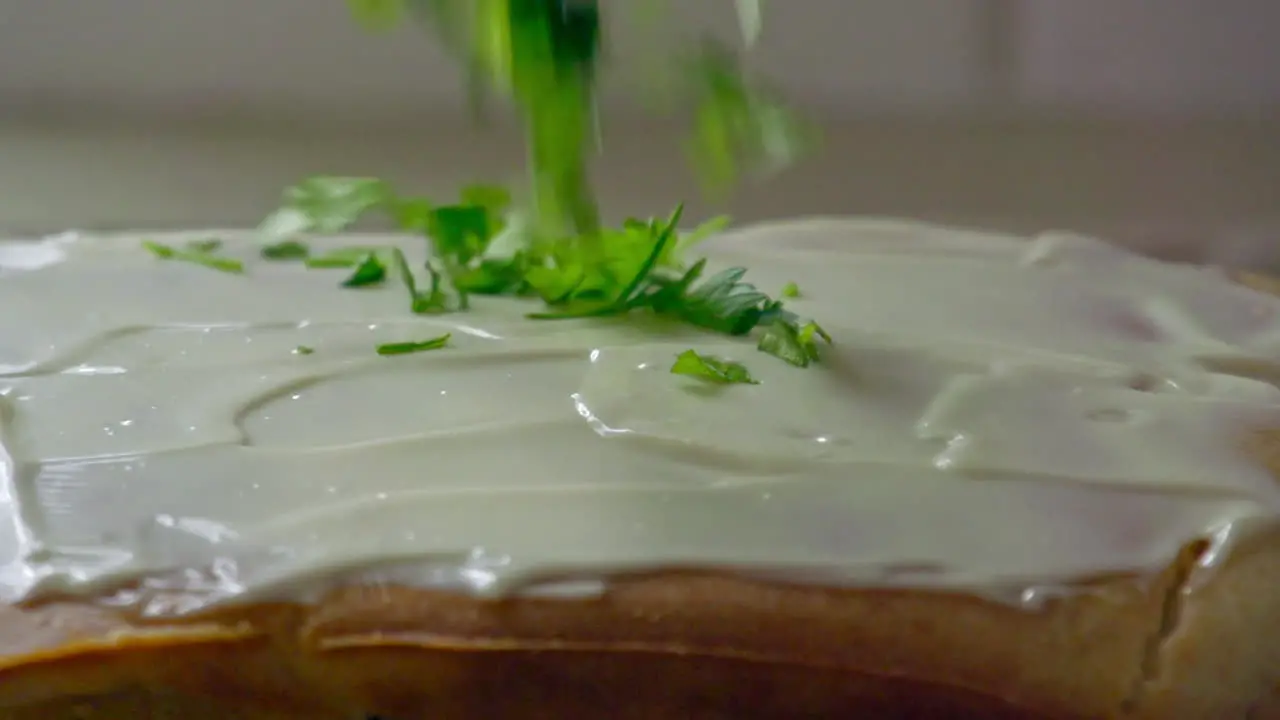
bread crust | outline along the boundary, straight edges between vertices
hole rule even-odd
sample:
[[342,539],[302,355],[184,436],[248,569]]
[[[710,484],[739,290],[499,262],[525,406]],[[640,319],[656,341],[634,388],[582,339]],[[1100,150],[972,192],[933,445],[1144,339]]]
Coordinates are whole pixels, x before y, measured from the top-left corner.
[[214,697],[240,712],[217,717],[407,718],[588,718],[607,714],[623,718],[940,717],[1028,718],[1161,717],[1234,717],[1258,703],[1280,675],[1280,655],[1269,641],[1280,634],[1280,606],[1266,577],[1280,562],[1272,543],[1234,558],[1208,586],[1189,597],[1172,627],[1168,609],[1178,601],[1199,548],[1192,547],[1158,576],[1149,579],[1115,578],[1030,610],[969,596],[915,591],[829,589],[774,584],[718,574],[669,573],[619,578],[602,597],[575,599],[525,598],[492,601],[405,587],[346,587],[314,605],[253,605],[163,623],[85,604],[56,603],[0,610],[0,718],[122,717],[109,707],[90,713],[93,702],[131,702],[132,717],[167,717],[152,708],[168,705],[183,717],[199,717]]
[[[177,619],[152,620],[85,601],[54,601],[0,608],[0,720],[127,718],[294,720],[527,718],[728,719],[819,717],[928,718],[1120,718],[1204,720],[1280,718],[1280,530],[1270,530],[1242,543],[1191,590],[1188,580],[1206,545],[1189,544],[1165,569],[1146,577],[1120,577],[1097,581],[1032,610],[966,594],[882,589],[837,589],[781,584],[716,573],[656,573],[615,578],[599,597],[485,599],[400,586],[356,586],[339,589],[315,604],[236,605]],[[1252,448],[1273,468],[1280,468],[1280,439],[1265,435]]]

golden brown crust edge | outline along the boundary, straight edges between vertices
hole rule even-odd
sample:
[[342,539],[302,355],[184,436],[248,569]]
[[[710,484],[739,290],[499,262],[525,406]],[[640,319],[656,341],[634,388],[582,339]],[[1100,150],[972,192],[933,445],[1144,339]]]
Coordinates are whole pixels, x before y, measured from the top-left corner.
[[1280,717],[1280,534],[1278,530],[1237,549],[1205,585],[1186,593],[1185,580],[1199,548],[1188,548],[1179,561],[1149,580],[1118,579],[1030,611],[968,596],[921,592],[837,590],[778,585],[709,574],[663,574],[619,579],[604,597],[578,600],[523,599],[492,602],[403,587],[352,587],[313,606],[259,604],[169,623],[148,622],[119,612],[75,603],[0,608],[0,720],[146,718],[278,720],[379,717],[389,720],[492,718],[790,718],[794,717],[1029,718],[1053,719],[1126,717],[1179,720]]
[[[359,718],[366,712],[394,720],[491,717],[622,718],[955,717],[1025,718],[1160,717],[1243,717],[1280,676],[1280,654],[1267,642],[1280,633],[1280,607],[1267,575],[1280,561],[1274,540],[1237,558],[1207,587],[1179,606],[1182,622],[1165,627],[1192,553],[1149,583],[1120,579],[1033,611],[963,596],[913,592],[834,590],[775,585],[713,575],[669,574],[620,580],[604,597],[578,600],[524,599],[493,602],[400,587],[350,587],[313,606],[247,606],[173,625],[153,625],[80,604],[0,611],[0,638],[8,653],[40,636],[52,651],[29,653],[0,673],[1,718],[123,717],[108,709],[92,715],[87,697],[132,691],[150,709],[169,702],[175,716],[198,718],[215,697],[244,714],[223,711],[217,717]],[[151,709],[133,717],[167,717]]]

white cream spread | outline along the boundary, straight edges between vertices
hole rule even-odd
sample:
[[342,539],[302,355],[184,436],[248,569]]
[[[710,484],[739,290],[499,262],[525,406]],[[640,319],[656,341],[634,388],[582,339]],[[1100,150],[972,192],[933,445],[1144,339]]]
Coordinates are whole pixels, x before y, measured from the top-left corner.
[[[248,232],[151,237],[164,243],[216,236],[248,264],[243,276],[153,257],[136,236],[77,236],[0,244],[0,600],[12,602],[64,593],[147,603],[149,613],[176,612],[227,600],[301,596],[327,583],[379,579],[486,594],[587,590],[617,573],[672,568],[712,568],[830,584],[887,584],[945,588],[1029,587],[1160,567],[1197,536],[1224,540],[1280,509],[1280,486],[1241,446],[1253,430],[1280,427],[1280,389],[1232,368],[1270,369],[1280,357],[1280,300],[1236,285],[1215,271],[1156,263],[1093,240],[1065,235],[1019,238],[889,222],[811,219],[728,232],[707,244],[713,264],[746,266],[749,280],[767,292],[796,280],[804,294],[791,307],[820,321],[836,340],[819,365],[801,370],[755,350],[755,343],[642,320],[546,322],[523,317],[536,304],[481,297],[471,312],[415,318],[401,286],[342,290],[343,273],[261,260]],[[710,388],[668,371],[677,354],[688,348],[744,362],[761,384]],[[379,357],[376,344],[427,338],[452,331],[452,347],[416,355]],[[315,240],[315,246],[396,243],[421,259],[422,240],[366,236]]]

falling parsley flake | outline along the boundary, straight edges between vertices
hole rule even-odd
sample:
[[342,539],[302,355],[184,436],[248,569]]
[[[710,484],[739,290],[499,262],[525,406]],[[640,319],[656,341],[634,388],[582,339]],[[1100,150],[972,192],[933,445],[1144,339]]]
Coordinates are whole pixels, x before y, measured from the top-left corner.
[[722,385],[733,384],[758,384],[744,365],[737,362],[700,354],[690,349],[679,354],[670,371],[673,374],[689,376],[708,382]]
[[314,348],[308,346],[298,345],[293,351],[294,354],[299,355],[310,355],[315,352]]
[[355,288],[381,284],[386,278],[386,266],[375,252],[368,252],[357,264],[353,273],[342,283],[342,287]]
[[234,258],[219,256],[212,253],[195,249],[179,248],[151,241],[143,241],[143,247],[160,259],[186,262],[204,266],[218,271],[235,274],[244,274],[244,267],[242,262]]
[[780,293],[782,297],[792,299],[799,298],[801,294],[799,287],[795,282],[789,282],[784,285]]
[[446,348],[451,338],[451,332],[446,334],[420,342],[412,342],[390,343],[377,346],[376,350],[379,355],[388,356],[403,355]]
[[767,172],[787,166],[811,148],[817,135],[814,128],[803,122],[771,91],[748,79],[739,59],[725,47],[707,40],[685,69],[685,77],[689,78],[695,122],[689,149],[705,186],[714,191],[722,190],[745,174]]
[[395,202],[395,196],[384,181],[373,178],[361,178],[321,176],[307,179],[285,191],[282,207],[264,221],[258,230],[269,238],[286,239],[305,233],[332,234],[346,229],[370,211],[389,208]]

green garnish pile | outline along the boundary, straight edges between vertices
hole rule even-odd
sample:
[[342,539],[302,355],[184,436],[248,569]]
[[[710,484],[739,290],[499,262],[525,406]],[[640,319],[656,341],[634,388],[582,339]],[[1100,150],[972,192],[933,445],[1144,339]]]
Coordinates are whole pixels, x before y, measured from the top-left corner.
[[[603,226],[587,172],[595,135],[595,79],[600,52],[600,15],[596,0],[347,0],[359,19],[386,28],[411,15],[432,26],[470,72],[473,88],[496,92],[514,101],[525,123],[533,197],[521,224],[509,193],[486,184],[465,188],[456,202],[440,203],[399,193],[385,181],[369,178],[314,177],[286,190],[282,207],[260,228],[272,243],[261,247],[263,259],[347,271],[341,286],[354,289],[396,283],[404,288],[407,310],[418,315],[466,311],[473,296],[498,295],[540,299],[544,307],[527,315],[533,320],[618,317],[641,311],[733,337],[759,331],[758,349],[802,368],[819,359],[819,341],[831,342],[827,333],[744,280],[745,268],[730,268],[706,277],[706,260],[687,261],[689,249],[727,224],[721,217],[683,235],[678,230],[682,207],[662,219],[630,220],[615,228]],[[696,125],[691,146],[707,181],[719,186],[750,170],[791,160],[804,134],[786,108],[747,82],[731,52],[706,42],[685,66]],[[379,215],[400,230],[428,238],[429,258],[421,269],[413,267],[396,247],[331,248],[318,253],[297,239],[306,234],[336,234],[368,215]],[[678,356],[671,372],[721,383],[755,383],[746,367],[689,351]],[[163,258],[191,261],[229,272],[242,272],[237,262],[216,256],[213,248],[172,248],[151,244],[148,249]],[[448,335],[423,341],[379,346],[378,354],[394,355],[446,347]],[[759,20],[755,3],[744,0],[744,30],[754,33]],[[799,291],[790,283],[781,295],[795,298]]]
[[349,271],[341,286],[355,288],[398,282],[405,290],[407,310],[416,314],[435,314],[467,310],[472,296],[501,295],[541,299],[545,307],[527,316],[534,321],[618,316],[645,311],[726,335],[744,335],[763,328],[758,348],[798,366],[806,366],[818,358],[818,340],[830,340],[817,324],[802,321],[776,300],[744,281],[745,268],[731,268],[704,278],[705,259],[686,264],[688,250],[726,225],[723,218],[713,219],[688,234],[679,234],[680,207],[665,220],[630,220],[617,229],[603,228],[593,236],[594,246],[571,241],[542,240],[528,233],[514,249],[503,250],[497,242],[509,228],[506,219],[511,199],[500,189],[480,186],[465,189],[458,204],[434,206],[421,198],[400,198],[382,181],[356,178],[313,178],[286,192],[286,203],[265,227],[323,228],[329,233],[346,227],[368,213],[380,213],[405,230],[429,237],[430,256],[425,264],[422,282],[398,247],[339,247],[318,255],[294,239],[263,247],[261,253],[267,260],[303,262],[310,268],[341,268]]

